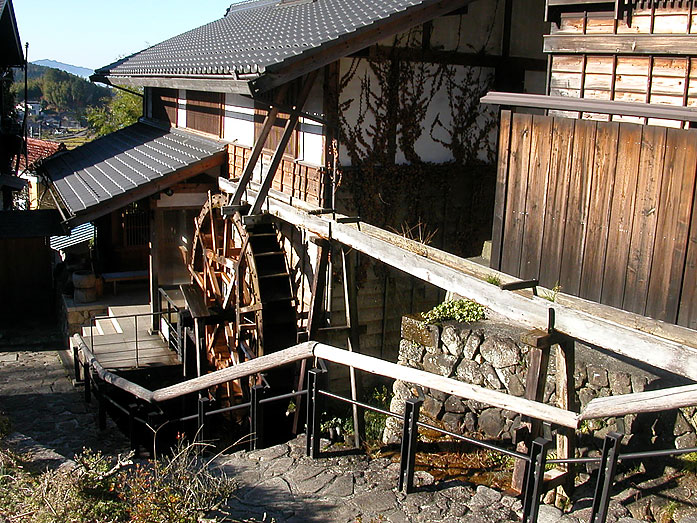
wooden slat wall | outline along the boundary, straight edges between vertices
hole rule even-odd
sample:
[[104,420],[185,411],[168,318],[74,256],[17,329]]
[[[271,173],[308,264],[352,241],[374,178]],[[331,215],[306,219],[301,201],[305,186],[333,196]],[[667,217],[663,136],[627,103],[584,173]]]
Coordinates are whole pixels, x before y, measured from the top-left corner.
[[559,285],[563,292],[692,328],[697,328],[697,198],[695,188],[697,173],[697,130],[669,129],[665,127],[516,114],[505,111],[502,116],[496,209],[503,218],[495,223],[492,266],[522,279],[539,278],[543,286],[550,288]]
[[[693,56],[666,56],[665,50],[657,49],[654,55],[609,54],[605,51],[587,54],[552,54],[549,90],[551,95],[685,106],[697,106],[697,48]],[[659,36],[689,34],[697,34],[697,13],[692,12],[687,4],[677,3],[660,3],[657,9],[637,8],[629,19],[617,20],[609,13],[564,14],[558,27],[553,23],[551,34],[559,36],[615,35],[650,34]],[[615,116],[611,120],[662,125],[669,127],[688,127],[684,123],[672,121],[645,120],[640,118]],[[609,115],[568,113],[555,112],[559,116],[580,117],[606,121],[610,119]]]
[[[324,191],[323,182],[323,177],[319,168],[287,159],[283,159],[272,183],[272,188],[293,196],[314,205],[321,205],[321,197]],[[246,162],[250,158],[251,148],[232,144],[228,147],[229,157],[230,177],[236,178],[241,176]],[[271,156],[264,154],[262,159],[267,166],[271,162]]]
[[172,127],[177,126],[178,106],[178,90],[174,89],[160,88],[151,88],[151,96],[152,118],[168,123]]
[[186,96],[186,105],[187,117],[186,122],[187,128],[198,130],[204,132],[220,137],[222,130],[224,94],[220,93],[196,91],[187,91]]

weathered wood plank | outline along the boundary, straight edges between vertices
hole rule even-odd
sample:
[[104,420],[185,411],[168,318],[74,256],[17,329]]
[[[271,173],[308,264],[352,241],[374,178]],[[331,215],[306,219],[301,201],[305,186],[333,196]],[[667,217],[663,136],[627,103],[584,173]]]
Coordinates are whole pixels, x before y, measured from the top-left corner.
[[573,159],[574,125],[575,120],[566,118],[554,118],[553,136],[547,196],[548,204],[545,210],[545,214],[540,273],[540,282],[551,289],[559,283],[563,248],[563,241],[566,223],[567,202],[569,189],[568,178],[571,168]]
[[685,407],[694,406],[697,402],[697,385],[689,385],[659,390],[600,398],[592,399],[580,415],[581,420],[602,418],[635,414],[665,411]]
[[541,403],[513,396],[424,371],[410,368],[368,356],[321,344],[317,344],[314,349],[314,356],[382,376],[397,379],[464,398],[471,399],[493,406],[506,409],[544,421],[548,421],[566,427],[576,428],[578,425],[576,413],[571,412]]
[[544,53],[627,54],[636,55],[653,54],[692,55],[697,47],[697,36],[684,34],[668,36],[649,34],[623,35],[601,34],[594,34],[590,35],[544,35]]
[[525,206],[524,227],[519,276],[523,279],[539,278],[540,267],[542,255],[542,245],[547,195],[547,186],[550,169],[553,121],[552,117],[535,115],[532,124],[531,163],[529,169],[528,184]]
[[623,302],[627,265],[633,220],[633,215],[641,148],[642,128],[638,125],[622,123],[619,128],[618,138],[617,167],[615,177],[615,183],[611,207],[607,243],[610,247],[607,252],[604,267],[601,302],[616,307],[621,307]]
[[[439,287],[477,301],[514,321],[533,328],[547,328],[548,310],[552,306],[556,312],[556,327],[558,331],[590,344],[603,347],[608,350],[688,378],[697,380],[697,348],[668,340],[619,324],[615,321],[585,313],[573,308],[539,298],[531,298],[499,289],[462,270],[440,261],[450,257],[446,253],[421,245],[409,250],[403,246],[409,243],[403,238],[363,223],[358,230],[357,225],[342,224],[324,217],[316,216],[275,198],[270,198],[269,205],[270,213],[285,221],[322,237],[332,239],[356,249],[384,263]],[[394,244],[386,238],[393,238]]]
[[575,135],[573,149],[573,163],[569,178],[569,190],[568,195],[567,218],[564,237],[562,259],[560,275],[560,285],[567,293],[578,294],[580,287],[587,222],[594,156],[596,151],[595,146],[597,123],[589,121],[578,120],[575,126]]
[[662,180],[666,137],[666,129],[654,126],[648,126],[643,129],[642,143],[632,234],[628,259],[627,274],[623,304],[624,309],[641,314],[645,313],[651,264],[653,255],[653,247],[656,229],[660,190]]
[[501,264],[501,271],[514,275],[519,275],[524,225],[525,199],[526,200],[532,136],[532,115],[522,114],[514,114],[512,123],[510,165],[506,203],[504,239]]
[[680,305],[678,317],[678,324],[682,326],[697,330],[697,190],[695,190],[692,206],[692,216],[688,241],[687,253],[684,273],[682,278],[683,284],[680,301]]
[[512,114],[509,110],[501,111],[500,120],[498,163],[496,185],[495,204],[493,217],[492,238],[492,250],[490,262],[491,268],[500,269],[501,265],[502,242],[504,241],[504,236],[506,201],[507,188],[509,169]]
[[663,180],[658,211],[657,224],[647,302],[646,314],[654,318],[670,322],[677,322],[680,292],[687,248],[697,165],[697,130],[679,130],[669,129],[667,133]]
[[591,300],[600,301],[602,293],[602,287],[604,268],[608,243],[608,225],[610,221],[611,205],[616,176],[623,176],[623,172],[616,172],[618,147],[619,123],[598,123],[596,138],[595,160],[593,167],[584,251],[580,290],[580,296]]

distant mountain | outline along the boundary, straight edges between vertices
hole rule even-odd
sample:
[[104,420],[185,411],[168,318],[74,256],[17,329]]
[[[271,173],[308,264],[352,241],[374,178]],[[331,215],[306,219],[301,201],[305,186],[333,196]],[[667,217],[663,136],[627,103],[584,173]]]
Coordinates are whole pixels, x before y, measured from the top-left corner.
[[80,77],[87,78],[92,75],[94,71],[90,69],[82,67],[72,65],[47,59],[31,62],[34,64],[57,69],[61,70]]

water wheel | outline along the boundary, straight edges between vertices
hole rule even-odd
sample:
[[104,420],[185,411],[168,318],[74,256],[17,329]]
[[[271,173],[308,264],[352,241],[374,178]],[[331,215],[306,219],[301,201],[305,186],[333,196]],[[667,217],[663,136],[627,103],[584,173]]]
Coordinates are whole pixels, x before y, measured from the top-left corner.
[[[294,292],[289,269],[277,227],[268,215],[243,219],[246,209],[240,208],[223,217],[222,210],[226,203],[225,195],[213,195],[204,205],[195,223],[195,232],[190,252],[189,269],[193,280],[200,288],[206,303],[219,319],[216,324],[206,326],[204,335],[206,355],[210,370],[219,370],[296,344],[296,316]],[[238,402],[247,398],[249,386],[259,383],[259,376],[249,379],[229,383],[212,393],[222,405]],[[292,388],[293,374],[287,370],[269,373],[267,380],[275,393],[287,392]]]

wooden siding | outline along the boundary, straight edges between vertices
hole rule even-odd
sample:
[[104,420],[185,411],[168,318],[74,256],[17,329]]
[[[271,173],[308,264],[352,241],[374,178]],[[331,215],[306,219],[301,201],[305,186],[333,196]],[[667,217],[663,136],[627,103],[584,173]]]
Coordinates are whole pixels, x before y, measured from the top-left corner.
[[152,118],[167,123],[172,127],[177,126],[178,104],[178,90],[174,89],[158,88],[151,88],[151,114]]
[[690,328],[697,328],[697,198],[695,190],[697,171],[697,131],[615,122],[603,122],[506,113],[502,116],[500,157],[496,207],[503,219],[495,221],[492,266],[522,279],[539,278],[544,287],[560,286],[564,292]]
[[[663,3],[661,9],[637,8],[628,19],[615,20],[611,13],[593,13],[563,14],[559,25],[553,24],[551,34],[546,39],[546,50],[551,53],[549,91],[550,95],[697,107],[697,15],[686,4],[674,3],[673,7]],[[632,117],[557,112],[553,115],[653,124],[675,127],[688,126],[680,122],[651,120]]]
[[193,91],[186,91],[186,124],[187,128],[205,132],[220,137],[222,130],[222,121],[224,113],[223,109],[224,101],[224,94],[220,93]]
[[[322,206],[321,201],[324,192],[324,178],[322,174],[322,169],[315,166],[310,166],[286,157],[282,161],[272,183],[272,188],[314,205]],[[229,149],[229,155],[230,177],[236,178],[241,176],[245,165],[251,154],[251,149],[243,146],[230,144]],[[264,165],[268,165],[271,160],[271,155],[263,154],[260,163],[263,161]]]

